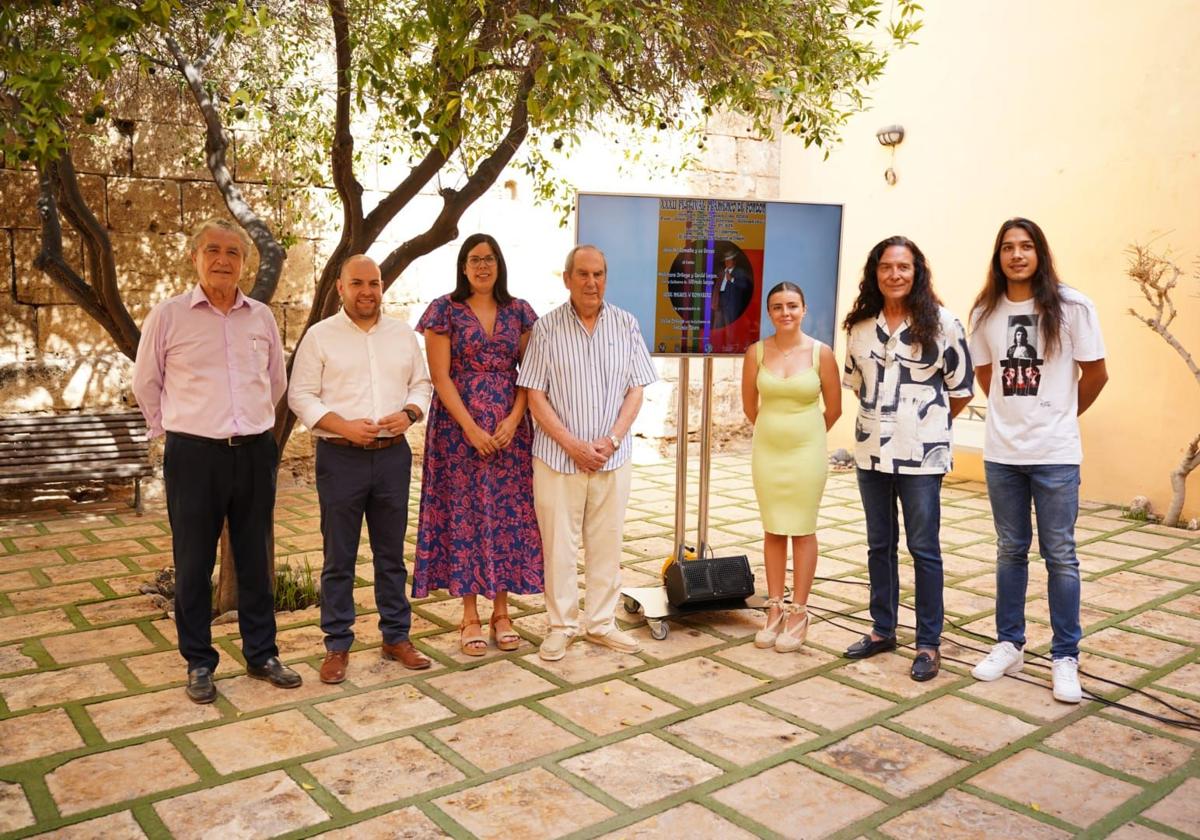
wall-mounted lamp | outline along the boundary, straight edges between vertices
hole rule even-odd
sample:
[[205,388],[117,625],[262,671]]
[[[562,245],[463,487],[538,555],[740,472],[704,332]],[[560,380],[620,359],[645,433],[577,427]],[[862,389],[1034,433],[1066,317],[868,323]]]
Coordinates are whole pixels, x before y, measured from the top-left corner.
[[[877,140],[882,145],[890,148],[892,153],[892,162],[894,165],[895,155],[895,147],[901,143],[905,135],[905,131],[902,125],[890,125],[879,129],[876,133]],[[885,179],[889,185],[894,185],[897,181],[897,175],[892,165],[885,170]]]

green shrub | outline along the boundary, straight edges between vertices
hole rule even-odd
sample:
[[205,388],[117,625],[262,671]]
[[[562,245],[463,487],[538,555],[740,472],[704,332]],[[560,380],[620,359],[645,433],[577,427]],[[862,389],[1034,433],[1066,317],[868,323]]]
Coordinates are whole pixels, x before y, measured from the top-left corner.
[[274,593],[274,607],[276,611],[293,611],[320,604],[320,594],[310,564],[306,561],[301,569],[287,564],[277,566],[276,571]]

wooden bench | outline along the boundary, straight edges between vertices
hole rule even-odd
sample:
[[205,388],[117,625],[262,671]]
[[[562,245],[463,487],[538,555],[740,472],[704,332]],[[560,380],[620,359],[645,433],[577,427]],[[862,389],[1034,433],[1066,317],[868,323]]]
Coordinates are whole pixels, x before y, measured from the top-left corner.
[[149,461],[147,429],[143,416],[138,411],[112,414],[24,416],[0,418],[0,487],[39,486],[56,483],[131,478],[135,481],[134,508],[142,514],[140,480],[154,473]]

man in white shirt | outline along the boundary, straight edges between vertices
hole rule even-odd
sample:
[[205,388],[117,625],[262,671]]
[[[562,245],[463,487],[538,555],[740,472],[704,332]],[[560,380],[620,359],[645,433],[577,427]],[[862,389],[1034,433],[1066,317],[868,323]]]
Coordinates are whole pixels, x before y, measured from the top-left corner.
[[404,559],[412,454],[404,435],[409,427],[423,418],[431,398],[432,384],[414,331],[404,322],[381,316],[383,288],[379,267],[368,257],[356,254],[344,262],[336,285],[344,307],[335,314],[310,328],[295,353],[288,405],[317,438],[316,469],[325,560],[321,575],[321,622],[327,653],[319,674],[324,683],[339,683],[345,679],[349,648],[353,642],[355,564],[364,513],[373,552],[375,595],[383,641],[382,656],[415,670],[429,667],[431,661],[408,641],[412,613],[405,591],[407,575]]
[[1031,501],[1036,512],[1039,552],[1046,562],[1049,612],[1053,633],[1051,646],[1053,695],[1060,702],[1077,703],[1083,698],[1078,678],[1080,627],[1080,580],[1074,537],[1082,456],[1078,418],[1095,400],[1107,381],[1104,344],[1095,308],[1088,298],[1059,281],[1044,232],[1031,220],[1016,218],[1004,222],[997,236],[986,283],[974,304],[971,319],[970,350],[988,405],[983,453],[988,490],[997,534],[996,607],[997,645],[971,672],[977,679],[988,681],[1022,670],[1024,662],[1026,589],[1028,581],[1028,552],[1032,542]]

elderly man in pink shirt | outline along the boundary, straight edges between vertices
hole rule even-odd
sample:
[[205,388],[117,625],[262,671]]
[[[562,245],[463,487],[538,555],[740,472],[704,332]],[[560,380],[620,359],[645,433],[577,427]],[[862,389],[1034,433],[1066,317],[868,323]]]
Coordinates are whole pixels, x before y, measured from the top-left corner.
[[243,231],[232,222],[215,218],[200,225],[192,239],[191,255],[200,280],[193,289],[157,304],[145,320],[135,366],[133,390],[153,438],[165,433],[164,475],[176,576],[175,613],[180,652],[188,666],[187,696],[196,703],[211,703],[217,695],[213,679],[219,656],[211,641],[211,577],[218,539],[227,518],[236,562],[239,624],[248,674],[280,688],[298,688],[302,678],[279,661],[267,552],[275,494],[278,451],[273,433],[275,406],[287,388],[282,345],[274,317],[267,305],[244,296],[238,286],[250,243]]

